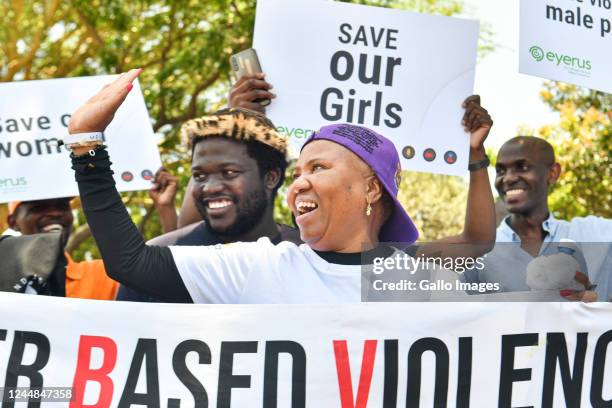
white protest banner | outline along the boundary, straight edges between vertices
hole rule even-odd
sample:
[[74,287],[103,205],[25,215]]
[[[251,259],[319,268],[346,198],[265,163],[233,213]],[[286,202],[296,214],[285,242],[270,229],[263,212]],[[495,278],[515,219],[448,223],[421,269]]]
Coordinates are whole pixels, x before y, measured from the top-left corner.
[[519,69],[522,73],[570,83],[606,92],[612,94],[612,10],[612,0],[520,0],[520,36]]
[[472,94],[479,27],[476,21],[321,0],[258,0],[253,42],[263,69],[278,96],[267,109],[267,113],[282,133],[289,134],[293,149],[298,151],[305,140],[313,131],[326,124],[343,122],[364,125],[388,137],[396,144],[404,169],[464,176],[468,162],[468,136],[461,127],[463,99]]
[[[113,81],[115,76],[98,76],[32,81],[0,83],[0,202],[30,200],[79,195],[67,148],[56,144],[68,134],[67,127],[70,116],[77,108],[94,95],[105,85]],[[105,133],[119,191],[150,189],[152,177],[161,164],[149,116],[137,81]]]
[[[612,397],[612,305],[571,303],[385,303],[344,305],[173,305],[94,301],[2,293],[0,297],[0,386],[8,387],[33,385],[48,387],[72,387],[73,403],[60,406],[128,407],[132,404],[153,407],[382,407],[413,406],[432,407],[498,407],[535,406],[549,407],[608,406]],[[59,406],[43,403],[43,407]]]

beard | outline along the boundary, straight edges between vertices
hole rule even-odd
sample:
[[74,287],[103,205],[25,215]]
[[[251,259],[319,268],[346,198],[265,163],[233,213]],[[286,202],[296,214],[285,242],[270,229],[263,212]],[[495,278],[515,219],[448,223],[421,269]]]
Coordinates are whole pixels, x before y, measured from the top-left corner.
[[236,216],[235,220],[230,226],[223,228],[216,228],[212,226],[207,216],[206,210],[201,208],[199,204],[197,207],[205,222],[205,227],[209,232],[230,238],[244,234],[248,232],[252,229],[260,222],[264,215],[269,203],[269,199],[262,185],[261,188],[255,190],[238,203],[234,200],[236,204]]

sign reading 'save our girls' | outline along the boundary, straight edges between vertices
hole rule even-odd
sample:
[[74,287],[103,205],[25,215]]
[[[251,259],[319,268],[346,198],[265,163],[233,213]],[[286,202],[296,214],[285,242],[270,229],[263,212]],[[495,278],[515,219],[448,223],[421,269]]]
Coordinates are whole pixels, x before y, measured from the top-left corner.
[[545,78],[576,84],[612,94],[612,19],[612,0],[521,0],[520,11],[520,72]]
[[254,42],[263,69],[278,96],[266,110],[281,132],[289,135],[293,148],[297,151],[312,132],[325,124],[342,122],[362,125],[373,129],[390,138],[397,146],[404,168],[420,171],[459,175],[465,174],[468,162],[468,136],[461,127],[462,101],[472,93],[479,27],[476,21],[321,0],[259,0],[257,6]]
[[[0,293],[0,386],[72,387],[73,401],[63,407],[211,407],[376,408],[417,407],[609,407],[612,396],[612,337],[610,304],[492,302],[470,303],[402,303],[339,305],[183,305],[93,301]],[[42,408],[59,405],[42,403]]]
[[[68,135],[68,124],[71,114],[82,104],[94,95],[105,85],[113,81],[114,76],[97,76],[47,80],[0,83],[0,202],[31,200],[78,195],[67,147],[58,145],[58,141]],[[123,191],[147,189],[151,188],[151,179],[161,163],[147,110],[138,84],[136,81],[132,90],[104,134],[112,160],[118,190]]]

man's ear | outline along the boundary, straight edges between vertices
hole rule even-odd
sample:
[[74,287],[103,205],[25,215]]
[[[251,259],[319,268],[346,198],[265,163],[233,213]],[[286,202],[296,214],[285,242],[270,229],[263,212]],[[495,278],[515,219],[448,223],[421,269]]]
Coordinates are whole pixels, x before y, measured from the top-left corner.
[[266,174],[264,178],[264,186],[268,191],[272,191],[277,187],[280,182],[281,176],[281,172],[279,168],[276,168],[269,170]]
[[555,164],[551,165],[548,171],[548,175],[547,180],[548,185],[551,186],[556,183],[559,177],[561,172],[561,168],[559,163],[553,163]]
[[373,204],[379,201],[383,194],[383,187],[382,185],[376,176],[372,176],[368,178],[367,190],[366,195],[369,203]]
[[9,226],[12,230],[20,232],[19,231],[19,229],[16,223],[16,220],[14,214],[12,214],[7,216],[7,222]]

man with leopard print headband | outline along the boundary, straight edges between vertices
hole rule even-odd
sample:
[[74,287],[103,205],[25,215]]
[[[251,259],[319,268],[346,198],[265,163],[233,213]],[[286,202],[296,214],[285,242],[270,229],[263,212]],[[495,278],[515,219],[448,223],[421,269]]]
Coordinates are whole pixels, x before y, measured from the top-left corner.
[[[184,227],[151,240],[148,244],[161,246],[180,245],[211,245],[242,241],[247,243],[266,236],[273,242],[289,241],[300,243],[298,230],[275,222],[273,218],[274,201],[279,187],[283,184],[287,162],[287,139],[277,132],[271,121],[261,114],[247,109],[237,108],[221,110],[212,114],[188,121],[180,128],[184,144],[190,148],[192,153],[192,179],[189,190],[202,221]],[[122,286],[116,300],[141,301],[158,301],[156,299]]]

